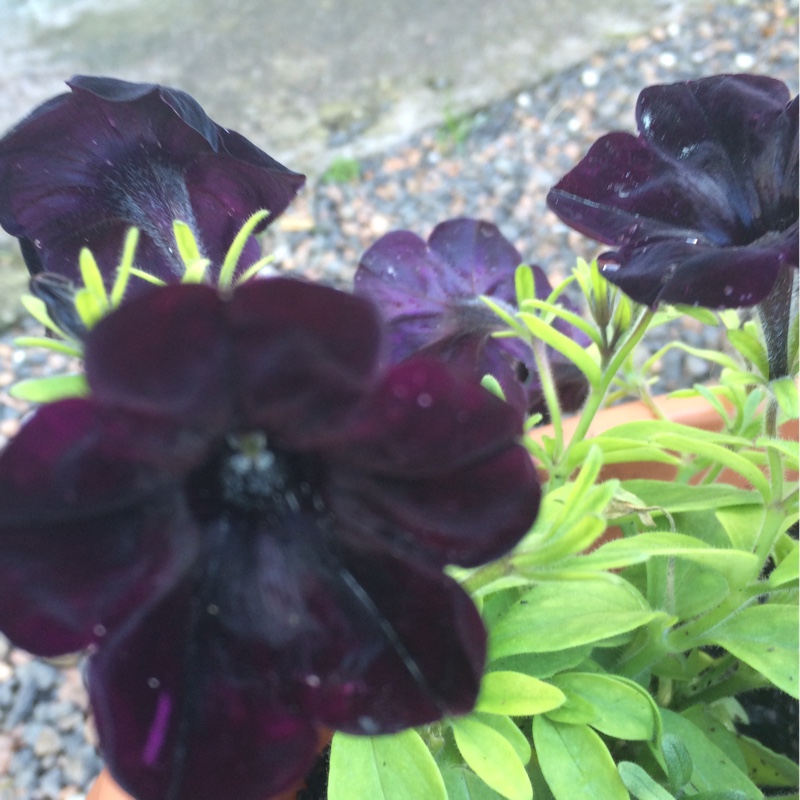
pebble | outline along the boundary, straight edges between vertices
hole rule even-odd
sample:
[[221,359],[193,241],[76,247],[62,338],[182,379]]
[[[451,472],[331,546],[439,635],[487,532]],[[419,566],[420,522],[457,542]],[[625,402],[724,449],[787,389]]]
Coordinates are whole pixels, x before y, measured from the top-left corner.
[[[264,248],[276,253],[275,272],[301,275],[348,288],[362,251],[390,229],[407,228],[426,238],[437,223],[458,214],[490,219],[512,240],[524,258],[540,264],[554,278],[567,275],[577,256],[590,259],[602,249],[559,222],[545,207],[545,192],[576,163],[598,137],[611,130],[635,130],[634,109],[638,92],[647,85],[689,79],[722,72],[758,71],[786,81],[793,96],[798,92],[797,1],[768,0],[757,4],[708,4],[700,13],[675,3],[668,22],[646,35],[639,35],[481,111],[458,137],[433,130],[422,131],[391,151],[361,160],[361,178],[351,183],[323,184],[311,175],[307,190],[292,206],[284,224],[272,225],[263,239]],[[56,667],[13,648],[0,636],[0,800],[82,800],[102,765],[80,670],[75,664]],[[36,322],[26,320],[0,335],[0,447],[16,433],[29,405],[8,395],[8,385],[16,379],[67,372],[74,367],[67,359],[31,349],[23,351],[13,346],[14,336],[41,334]],[[659,360],[654,391],[665,391],[713,377],[704,360],[672,349]],[[652,353],[677,336],[698,347],[720,348],[720,331],[688,323],[684,329],[664,326],[648,335],[645,349]]]

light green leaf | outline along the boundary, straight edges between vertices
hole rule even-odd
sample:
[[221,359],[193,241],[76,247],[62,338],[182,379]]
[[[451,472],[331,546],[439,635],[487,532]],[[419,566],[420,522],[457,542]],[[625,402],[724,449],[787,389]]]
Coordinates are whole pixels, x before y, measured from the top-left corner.
[[517,653],[554,651],[600,641],[636,629],[661,615],[648,609],[644,600],[632,586],[614,576],[606,576],[607,579],[589,576],[581,583],[556,581],[540,584],[524,594],[490,630],[490,652],[493,659]]
[[661,752],[663,756],[663,764],[673,793],[677,794],[690,781],[694,768],[691,754],[682,740],[674,734],[667,733],[662,737]]
[[578,673],[574,672],[561,674],[553,678],[553,683],[568,693],[573,693],[590,703],[595,711],[594,717],[586,722],[601,732],[619,739],[634,740],[650,740],[654,738],[656,729],[655,715],[657,712],[648,693],[639,685],[611,675],[596,673]]
[[509,716],[476,712],[471,717],[493,729],[507,740],[512,746],[521,763],[526,765],[531,759],[531,745],[529,740],[519,727]]
[[608,749],[598,735],[586,725],[572,725],[553,722],[542,716],[534,716],[533,721],[533,738],[541,770],[556,800],[628,800],[629,796]]
[[176,244],[185,268],[203,258],[197,242],[189,225],[182,221],[178,220],[173,220],[173,232]]
[[784,556],[776,568],[769,577],[769,583],[771,587],[778,587],[798,580],[800,576],[800,551],[796,541],[792,540],[790,546],[789,550]]
[[618,771],[626,787],[636,800],[675,800],[674,796],[661,786],[643,769],[637,764],[626,760],[618,763]]
[[583,372],[592,387],[598,385],[601,377],[600,367],[584,348],[535,315],[519,311],[518,316],[527,326],[532,334],[563,355]]
[[557,707],[563,703],[566,698],[561,690],[550,684],[522,673],[509,671],[488,672],[484,677],[475,710],[489,713],[516,716],[527,716],[545,712]]
[[730,507],[717,509],[715,515],[722,525],[733,546],[740,551],[753,551],[760,531],[765,511],[764,503],[749,505],[744,505],[734,508]]
[[679,556],[719,571],[732,583],[738,583],[748,578],[758,566],[756,557],[751,553],[738,550],[713,548],[702,540],[684,534],[668,532],[649,532],[637,534],[634,538],[616,539],[604,544],[592,553],[578,557],[580,562],[593,569],[615,569],[642,562],[653,556]]
[[643,500],[645,505],[664,508],[672,513],[686,512],[711,508],[719,509],[759,503],[761,499],[759,494],[751,490],[740,489],[727,484],[719,484],[688,486],[678,483],[654,480],[635,479],[621,482],[622,487]]
[[749,777],[759,786],[796,788],[798,784],[798,765],[790,759],[774,752],[756,740],[738,733],[738,743],[746,763]]
[[800,413],[798,406],[798,388],[793,378],[789,376],[771,381],[770,387],[781,409],[788,419],[796,419]]
[[13,385],[9,390],[9,394],[13,397],[35,403],[47,403],[67,398],[88,396],[89,390],[85,375],[64,375],[39,378],[34,378],[21,381]]
[[502,800],[503,796],[497,793],[465,766],[444,766],[441,771],[447,793],[448,800]]
[[548,719],[556,722],[572,724],[588,724],[598,716],[595,708],[589,701],[584,699],[578,695],[571,692],[566,692],[567,699],[565,703],[547,714]]
[[602,338],[596,327],[579,315],[562,306],[537,299],[531,298],[520,304],[520,309],[524,311],[534,310],[547,311],[585,333],[599,348],[602,344]]
[[545,679],[561,671],[578,667],[591,654],[592,644],[545,653],[523,653],[510,656],[493,662],[493,668],[517,671],[535,677]]
[[60,328],[55,323],[50,317],[45,303],[40,299],[32,295],[25,294],[19,299],[25,309],[32,317],[46,328],[57,334],[61,338],[67,340],[71,338]]
[[665,433],[655,435],[653,440],[669,449],[684,453],[691,453],[723,465],[743,476],[763,496],[768,499],[770,492],[769,484],[766,478],[759,468],[746,458],[719,444],[704,440],[692,435],[686,436],[679,434]]
[[[477,775],[488,785],[509,800],[532,800],[533,794],[529,777],[512,744],[493,728],[479,721],[472,716],[452,720],[451,723],[456,744],[464,760]],[[410,797],[425,796],[408,794],[406,800]]]
[[800,623],[797,606],[772,604],[749,606],[711,630],[706,642],[720,645],[765,676],[779,688],[793,697],[798,698],[798,627]]
[[389,736],[363,737],[336,733],[332,741],[328,790],[328,800],[408,800],[412,798],[429,798],[433,800],[447,800],[447,795],[441,774],[430,752],[417,732],[411,729]]
[[52,338],[24,336],[14,338],[14,345],[21,347],[39,347],[70,356],[75,357],[80,357],[82,353],[75,345]]
[[81,320],[87,328],[91,328],[107,313],[108,307],[91,291],[85,288],[81,288],[76,291],[74,295],[74,300],[75,308]]
[[525,301],[536,298],[535,286],[535,282],[532,268],[526,264],[520,264],[515,271],[515,290],[518,306],[522,306]]
[[[690,785],[699,792],[716,790],[723,791],[742,791],[748,800],[762,800],[763,796],[759,790],[736,765],[691,722],[683,717],[666,709],[661,710],[665,734],[673,735],[682,741],[690,754],[693,767]],[[657,759],[661,753],[656,753]]]
[[99,307],[106,311],[109,309],[109,302],[101,272],[97,263],[93,255],[89,249],[85,247],[81,249],[79,256],[79,266],[83,282],[86,290],[93,295]]
[[763,344],[753,331],[745,326],[744,329],[736,330],[734,329],[727,331],[727,336],[732,345],[749,361],[750,361],[762,377],[768,377],[769,371],[767,354]]

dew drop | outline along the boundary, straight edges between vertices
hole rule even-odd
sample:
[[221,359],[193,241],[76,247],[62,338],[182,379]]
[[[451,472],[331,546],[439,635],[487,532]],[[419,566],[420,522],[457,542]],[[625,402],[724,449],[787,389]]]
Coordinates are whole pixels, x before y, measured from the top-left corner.
[[310,674],[306,676],[305,681],[307,685],[313,688],[318,688],[321,684],[321,680],[319,676],[314,674]]
[[619,264],[613,264],[609,263],[602,266],[602,272],[615,273],[620,269]]
[[690,245],[694,245],[698,244],[699,239],[695,238],[686,238],[686,243]]
[[107,631],[106,627],[101,624],[96,624],[93,628],[93,632],[95,636],[101,637],[105,635]]
[[219,607],[215,604],[212,603],[207,606],[207,613],[212,616],[217,616],[219,613]]
[[726,297],[728,297],[732,295],[733,291],[733,287],[729,285],[728,285],[724,287],[723,292]]
[[155,677],[150,677],[147,681],[148,687],[152,689],[158,689],[160,686],[160,680]]
[[428,393],[423,393],[418,394],[417,400],[417,404],[422,408],[428,408],[432,406],[433,402],[432,396]]

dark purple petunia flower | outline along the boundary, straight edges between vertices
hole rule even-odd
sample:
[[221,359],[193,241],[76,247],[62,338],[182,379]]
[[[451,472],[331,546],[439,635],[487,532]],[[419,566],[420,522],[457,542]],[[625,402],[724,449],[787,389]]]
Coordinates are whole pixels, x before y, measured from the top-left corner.
[[366,301],[332,289],[285,279],[247,281],[225,299],[209,286],[183,284],[154,289],[108,315],[86,335],[85,362],[91,396],[42,406],[0,455],[0,628],[17,644],[39,655],[53,655],[92,646],[88,682],[104,755],[118,783],[142,800],[263,800],[302,777],[314,758],[319,727],[364,734],[392,732],[472,709],[485,658],[485,630],[470,597],[442,571],[445,564],[474,566],[504,554],[527,532],[538,511],[540,491],[515,410],[440,362],[419,357],[381,372],[376,366],[381,334],[376,313]]
[[751,306],[763,301],[770,293],[783,268],[798,268],[798,98],[791,101],[787,87],[775,79],[752,75],[720,75],[695,81],[650,87],[639,95],[636,112],[639,137],[617,131],[598,139],[584,159],[549,192],[548,205],[566,224],[618,250],[602,255],[605,276],[638,302],[654,307],[659,303],[694,304],[715,308]]
[[[48,100],[0,139],[0,226],[18,239],[31,274],[46,271],[76,280],[80,248],[89,247],[107,277],[118,264],[125,232],[132,225],[142,229],[136,262],[148,272],[170,283],[184,274],[172,231],[173,220],[180,219],[191,227],[205,256],[217,271],[239,228],[257,209],[268,209],[271,215],[258,230],[281,214],[302,186],[305,177],[290,171],[237,133],[216,125],[190,96],[181,91],[152,84],[137,84],[110,78],[77,76],[67,83],[72,91]],[[248,244],[239,265],[242,270],[259,259],[259,247],[253,238]]]
[[[388,321],[392,363],[397,363],[417,353],[427,353],[461,366],[479,378],[488,373],[498,379],[508,401],[524,412],[547,414],[533,354],[528,344],[517,338],[495,338],[491,334],[507,327],[479,297],[484,294],[512,312],[516,310],[515,273],[523,258],[493,224],[462,217],[441,223],[435,228],[427,242],[407,230],[386,234],[364,253],[355,276],[355,293],[375,301]],[[575,411],[585,398],[588,387],[582,374],[572,363],[550,349],[551,366],[564,410]],[[545,300],[552,290],[544,271],[533,266],[536,296]],[[560,322],[555,327],[583,344],[588,343],[583,334]]]

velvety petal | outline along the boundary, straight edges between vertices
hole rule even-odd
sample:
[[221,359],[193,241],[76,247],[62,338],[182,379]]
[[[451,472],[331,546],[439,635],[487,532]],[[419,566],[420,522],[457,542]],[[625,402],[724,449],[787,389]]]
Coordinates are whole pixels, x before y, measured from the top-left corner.
[[206,435],[212,436],[230,423],[233,411],[229,385],[231,379],[229,343],[226,339],[223,303],[215,289],[204,285],[180,284],[150,292],[129,302],[99,322],[88,335],[85,344],[85,360],[87,377],[93,396],[99,403],[134,412],[173,418],[187,428],[204,428]]
[[42,407],[0,455],[0,619],[0,628],[19,646],[39,655],[54,655],[82,649],[121,622],[138,616],[185,571],[196,555],[196,531],[185,515],[171,474],[142,463],[133,451],[139,447],[139,429],[132,439],[113,425],[89,400],[68,400]]
[[538,510],[540,491],[529,455],[516,442],[520,434],[520,417],[512,408],[472,382],[460,379],[435,362],[415,358],[393,368],[349,435],[346,445],[327,454],[330,465],[323,498],[340,519],[349,521],[342,533],[353,543],[375,547],[384,547],[438,564],[455,563],[467,566],[490,560],[509,550],[530,528]]
[[431,722],[446,716],[468,713],[473,707],[478,693],[486,652],[486,634],[479,614],[467,594],[451,579],[420,564],[363,550],[343,555],[338,579],[349,596],[354,622],[366,614],[366,618],[351,628],[357,637],[342,661],[334,648],[317,656],[322,677],[319,686],[308,686],[302,702],[312,716],[328,727],[356,734],[383,734]]
[[251,281],[238,288],[226,308],[226,323],[233,342],[231,357],[241,424],[247,428],[263,428],[277,445],[302,448],[330,432],[349,414],[372,382],[381,343],[381,331],[375,309],[365,300],[327,287],[290,279],[275,278]]
[[448,368],[445,364],[432,359],[413,358],[391,367],[375,390],[360,409],[347,434],[346,442],[341,447],[328,451],[332,459],[351,468],[399,478],[428,478],[496,454],[518,441],[522,433],[522,418],[511,407],[470,379]]
[[[181,219],[192,227],[216,270],[240,225],[259,208],[267,208],[274,220],[285,208],[305,180],[236,135],[214,124],[192,98],[180,91],[154,85],[78,76],[68,83],[73,91],[47,102],[0,139],[0,223],[10,234],[28,240],[36,250],[26,253],[26,261],[33,270],[40,266],[74,280],[78,279],[78,253],[83,246],[91,248],[109,281],[119,258],[124,232],[133,224],[143,232],[136,258],[140,266],[165,280],[176,281],[183,271],[172,237],[172,220]],[[130,288],[134,294],[144,289],[144,283],[133,279]],[[255,260],[257,253],[251,246],[242,262]]]
[[717,248],[667,240],[638,247],[623,248],[618,254],[611,254],[611,259],[625,262],[625,269],[615,268],[615,264],[605,265],[603,274],[636,301],[654,307],[660,302],[676,304],[693,304],[713,308],[734,308],[753,305],[764,300],[772,288],[782,264],[789,263],[784,251],[796,258],[797,225],[794,230],[761,246]]
[[606,276],[639,302],[654,306],[659,302],[691,303],[721,308],[753,305],[767,298],[782,265],[797,266],[798,234],[798,105],[784,84],[764,76],[724,75],[643,90],[636,106],[640,137],[615,132],[599,139],[582,161],[549,192],[547,205],[571,226],[620,250],[603,255]]
[[164,600],[136,626],[130,626],[107,640],[90,661],[88,676],[90,696],[105,761],[118,784],[140,800],[263,800],[290,786],[307,772],[313,762],[317,737],[314,726],[307,717],[283,703],[276,694],[269,664],[242,649],[233,648],[189,582]]

